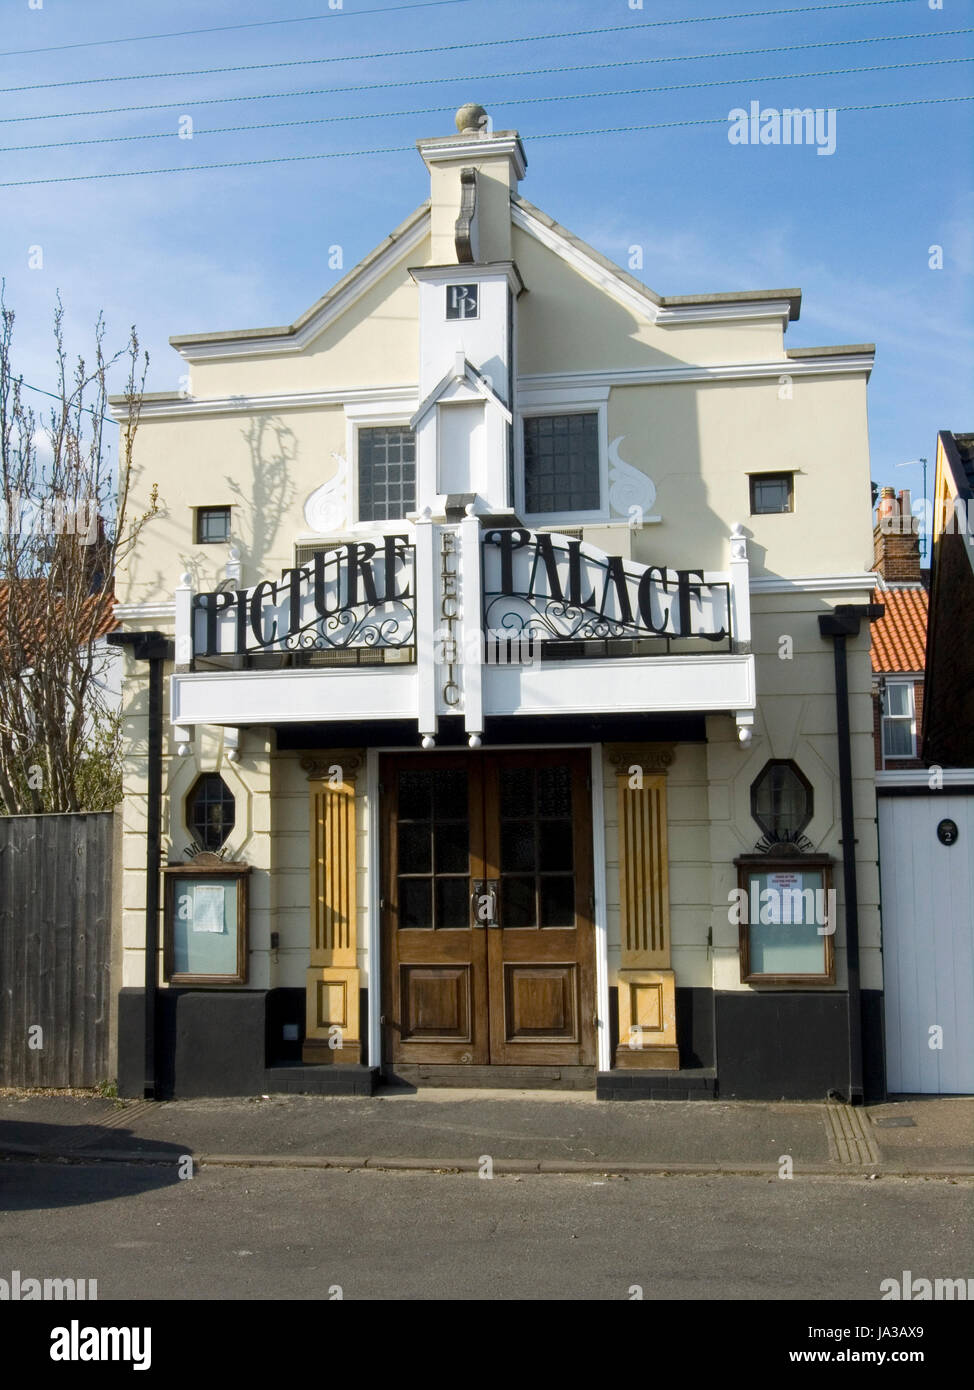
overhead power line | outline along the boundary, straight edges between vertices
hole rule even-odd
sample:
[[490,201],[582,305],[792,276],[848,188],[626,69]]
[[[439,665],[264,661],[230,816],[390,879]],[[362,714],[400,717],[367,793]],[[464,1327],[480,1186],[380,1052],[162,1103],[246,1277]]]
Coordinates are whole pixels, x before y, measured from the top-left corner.
[[[597,35],[650,30],[680,21],[641,21],[624,24],[544,33],[491,40],[473,39],[446,45],[433,45],[377,51],[361,54],[339,55],[255,64],[240,64],[206,69],[182,70],[65,80],[47,83],[34,83],[0,89],[0,94],[84,85],[95,85],[126,81],[140,81],[196,75],[220,75],[233,72],[254,71],[372,60],[382,58],[399,58],[434,53],[449,53],[471,48],[479,49],[547,41],[554,39],[589,37]],[[713,19],[725,19],[801,13],[823,10],[845,9],[883,4],[913,3],[917,0],[848,0],[842,4],[832,4],[709,17]]]
[[345,86],[210,98],[186,99],[153,103],[6,118],[0,119],[1,124],[169,109],[326,95],[338,95],[356,92],[483,81],[528,76],[602,70],[667,63],[691,62],[838,47],[849,47],[875,43],[935,39],[974,32],[973,27],[959,29],[899,35],[885,35],[738,50],[725,50],[700,54],[659,56],[577,64],[547,66],[534,69],[358,84]]
[[[35,393],[44,395],[58,401],[63,402],[64,396],[45,389],[30,385],[21,379],[17,379],[17,384],[20,389],[25,389]],[[81,406],[81,412],[90,414],[94,418],[108,423],[117,425],[118,421],[112,417],[106,417],[90,407]]]
[[0,51],[0,58],[4,57],[56,52],[101,46],[108,46],[130,43],[266,27],[313,22],[330,19],[358,17],[362,15],[385,14],[398,11],[430,8],[445,5],[471,3],[471,0],[413,0],[412,3],[360,10],[332,10],[323,14],[201,28],[78,42],[52,46]]
[[[498,104],[516,106],[706,89],[751,83],[852,75],[934,66],[974,62],[973,55],[969,57],[940,59],[784,74],[766,74],[696,83],[687,83],[532,97],[513,97],[497,98]],[[428,107],[300,119],[288,121],[238,125],[220,128],[194,129],[193,136],[235,133],[367,120],[394,118],[438,113],[451,110],[453,106],[428,106]],[[171,129],[165,132],[7,147],[0,147],[0,153],[30,150],[70,148],[78,146],[177,138],[177,132]]]
[[[425,2],[391,6],[383,8],[354,11],[333,11],[323,14],[151,34],[129,36],[28,49],[1,51],[0,57],[63,51],[80,48],[103,46],[213,33],[311,22],[340,17],[356,17],[361,14],[388,13],[400,10],[432,7],[436,4],[469,3],[469,0],[425,0]],[[717,15],[658,21],[655,26],[711,22],[733,18],[753,17],[756,11],[745,15]],[[796,13],[808,9],[819,10],[823,9],[852,8],[854,4],[831,4],[786,11],[772,11],[764,13]],[[909,0],[873,0],[874,3],[907,3]]]
[[[193,165],[49,178],[0,182],[0,187],[21,187],[114,179],[161,174],[185,173],[335,159],[356,158],[394,153],[415,153],[415,145],[367,148],[363,149],[222,162],[205,165]],[[727,115],[711,118],[605,127],[560,132],[532,133],[532,140],[582,137],[596,135],[637,132],[704,125],[727,124]],[[967,95],[841,106],[832,108],[838,112],[882,110],[973,101],[974,94]]]

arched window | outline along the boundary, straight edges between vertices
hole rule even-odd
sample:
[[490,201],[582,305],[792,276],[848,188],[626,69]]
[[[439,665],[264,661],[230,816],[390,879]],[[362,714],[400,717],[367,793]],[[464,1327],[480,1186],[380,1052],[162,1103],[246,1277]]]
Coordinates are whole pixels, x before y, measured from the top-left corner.
[[751,789],[751,814],[770,842],[794,841],[808,824],[813,815],[813,794],[811,785],[793,761],[776,759],[768,762],[753,783]]
[[224,844],[235,824],[235,799],[219,774],[212,773],[199,776],[187,799],[187,823],[198,843],[206,850],[215,852]]

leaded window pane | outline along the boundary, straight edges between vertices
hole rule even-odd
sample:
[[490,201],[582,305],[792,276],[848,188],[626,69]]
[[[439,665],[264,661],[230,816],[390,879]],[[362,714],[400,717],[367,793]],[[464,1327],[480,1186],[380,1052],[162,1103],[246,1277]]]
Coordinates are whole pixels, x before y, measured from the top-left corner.
[[598,412],[579,412],[561,416],[529,416],[524,421],[525,509],[529,514],[580,511],[597,511],[601,508]]
[[415,510],[415,433],[406,426],[362,428],[358,434],[359,519],[363,521],[400,520],[406,513]]

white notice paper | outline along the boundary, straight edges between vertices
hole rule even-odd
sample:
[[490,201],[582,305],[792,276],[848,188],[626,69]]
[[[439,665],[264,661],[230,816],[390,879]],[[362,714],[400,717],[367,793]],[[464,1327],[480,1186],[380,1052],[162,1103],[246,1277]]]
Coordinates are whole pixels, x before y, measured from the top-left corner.
[[193,916],[193,931],[198,932],[212,932],[221,933],[225,932],[224,913],[224,885],[205,885],[195,884],[194,889]]

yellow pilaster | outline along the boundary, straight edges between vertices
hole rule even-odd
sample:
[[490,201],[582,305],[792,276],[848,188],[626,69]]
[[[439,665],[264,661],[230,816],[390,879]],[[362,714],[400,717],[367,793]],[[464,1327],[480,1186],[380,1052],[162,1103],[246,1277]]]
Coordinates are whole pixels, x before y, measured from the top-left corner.
[[618,983],[619,1007],[619,1042],[614,1063],[617,1067],[635,1069],[679,1069],[675,1006],[675,975],[671,967],[666,786],[668,769],[673,760],[672,744],[643,744],[609,748],[609,755],[617,776],[621,934],[621,956]]
[[321,1063],[359,1063],[361,1059],[359,988],[356,930],[356,843],[355,778],[365,762],[361,750],[336,750],[302,758],[301,765],[308,775],[310,798],[310,957],[306,989],[306,1026],[303,1061]]

